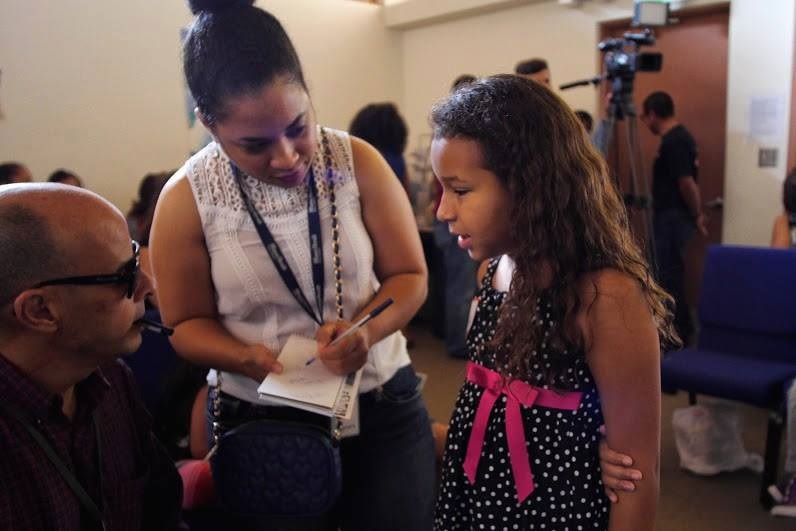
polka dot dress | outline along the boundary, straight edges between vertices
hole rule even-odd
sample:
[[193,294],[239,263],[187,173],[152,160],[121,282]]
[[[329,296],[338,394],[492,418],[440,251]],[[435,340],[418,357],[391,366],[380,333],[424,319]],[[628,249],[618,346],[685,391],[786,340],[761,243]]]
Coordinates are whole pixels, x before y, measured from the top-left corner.
[[[472,486],[464,475],[463,464],[476,410],[484,389],[466,381],[459,394],[451,421],[444,458],[443,473],[437,504],[434,529],[439,530],[607,530],[609,502],[603,491],[598,458],[599,428],[603,421],[599,400],[592,377],[584,358],[580,356],[569,370],[575,385],[570,389],[584,393],[580,406],[574,411],[554,409],[537,406],[521,408],[526,440],[535,486],[534,492],[519,505],[508,452],[505,427],[505,395],[500,395],[491,412],[475,482]],[[498,261],[494,259],[488,268],[479,294],[480,300],[468,339],[468,360],[495,370],[494,354],[486,347],[494,332],[499,308],[506,294],[492,288],[492,280]],[[540,324],[547,331],[551,325],[549,304],[540,298],[536,314],[544,321]],[[528,383],[544,388],[541,374]],[[542,362],[553,352],[542,353]]]

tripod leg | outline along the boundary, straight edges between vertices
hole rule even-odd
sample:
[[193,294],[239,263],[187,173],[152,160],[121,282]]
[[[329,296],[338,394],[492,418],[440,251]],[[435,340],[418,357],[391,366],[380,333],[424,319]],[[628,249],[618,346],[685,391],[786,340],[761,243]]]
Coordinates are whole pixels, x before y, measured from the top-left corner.
[[647,182],[639,168],[642,158],[637,133],[636,118],[634,114],[630,114],[626,117],[625,126],[625,133],[630,175],[630,187],[632,202],[632,207],[640,211],[643,221],[643,227],[642,242],[652,271],[657,271],[656,251],[653,236],[652,213],[649,206]]

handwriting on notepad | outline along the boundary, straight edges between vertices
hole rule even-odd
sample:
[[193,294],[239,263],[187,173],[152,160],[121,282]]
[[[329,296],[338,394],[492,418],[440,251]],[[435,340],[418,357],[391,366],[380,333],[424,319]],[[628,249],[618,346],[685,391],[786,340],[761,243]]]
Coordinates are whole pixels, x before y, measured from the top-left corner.
[[269,373],[258,388],[258,392],[261,399],[282,405],[291,406],[327,416],[336,416],[343,419],[351,419],[357,402],[357,396],[362,374],[362,369],[344,376],[335,375],[321,363],[307,364],[308,359],[317,354],[317,344],[315,340],[294,335],[289,338],[278,357],[284,369],[280,374]]
[[306,365],[306,360],[317,352],[317,342],[313,339],[296,336],[291,336],[280,353],[278,359],[283,366],[282,374],[269,373],[257,391],[262,394],[291,399],[315,404],[327,408],[333,407],[344,379],[332,373],[321,363]]

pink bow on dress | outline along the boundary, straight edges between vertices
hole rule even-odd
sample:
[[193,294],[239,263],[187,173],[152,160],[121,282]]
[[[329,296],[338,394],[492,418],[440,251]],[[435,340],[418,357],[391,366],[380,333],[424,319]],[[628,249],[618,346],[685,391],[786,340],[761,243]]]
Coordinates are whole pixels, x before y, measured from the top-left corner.
[[467,381],[485,389],[478,406],[468,444],[464,464],[464,471],[471,485],[475,483],[478,465],[481,455],[490,413],[498,397],[504,393],[507,397],[505,412],[505,422],[510,461],[519,503],[523,502],[533,491],[535,487],[528,454],[520,404],[526,407],[538,406],[566,410],[575,410],[579,407],[583,393],[579,392],[569,392],[561,394],[550,390],[538,388],[519,380],[506,380],[501,374],[469,361],[467,368]]

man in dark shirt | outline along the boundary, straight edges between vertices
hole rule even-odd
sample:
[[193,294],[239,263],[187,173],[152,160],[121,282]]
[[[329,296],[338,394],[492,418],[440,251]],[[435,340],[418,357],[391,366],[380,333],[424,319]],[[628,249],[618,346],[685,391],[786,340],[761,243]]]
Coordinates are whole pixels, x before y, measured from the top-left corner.
[[693,325],[684,292],[684,250],[695,229],[707,237],[706,219],[701,207],[700,191],[697,185],[698,171],[698,151],[695,141],[686,128],[676,120],[672,97],[664,92],[654,92],[644,100],[641,118],[653,134],[661,136],[661,143],[654,162],[652,191],[654,244],[656,253],[658,282],[671,294],[675,301],[675,326],[683,342],[687,344],[693,332]]
[[144,314],[144,299],[152,290],[151,280],[138,269],[137,244],[131,244],[124,217],[114,206],[90,191],[53,184],[13,184],[0,188],[0,426],[0,530],[107,530],[174,529],[178,527],[181,484],[172,462],[152,434],[150,417],[136,394],[131,373],[116,357],[135,351],[141,342],[139,318]]

